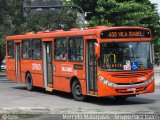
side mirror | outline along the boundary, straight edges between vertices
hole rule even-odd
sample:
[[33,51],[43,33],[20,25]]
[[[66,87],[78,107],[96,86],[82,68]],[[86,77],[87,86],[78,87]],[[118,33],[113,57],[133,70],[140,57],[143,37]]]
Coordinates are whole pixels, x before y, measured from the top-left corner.
[[94,43],[95,51],[96,58],[97,60],[100,56],[100,44],[96,43]]

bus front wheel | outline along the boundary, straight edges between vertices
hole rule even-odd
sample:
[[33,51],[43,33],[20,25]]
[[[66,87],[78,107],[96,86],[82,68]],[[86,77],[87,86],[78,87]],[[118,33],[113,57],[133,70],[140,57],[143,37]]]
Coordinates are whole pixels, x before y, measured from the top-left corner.
[[26,79],[26,84],[27,90],[32,91],[33,89],[33,83],[32,78],[30,74],[27,74]]
[[75,100],[79,101],[83,101],[85,98],[85,97],[82,93],[82,89],[80,84],[78,80],[77,80],[73,82],[72,85],[72,94]]

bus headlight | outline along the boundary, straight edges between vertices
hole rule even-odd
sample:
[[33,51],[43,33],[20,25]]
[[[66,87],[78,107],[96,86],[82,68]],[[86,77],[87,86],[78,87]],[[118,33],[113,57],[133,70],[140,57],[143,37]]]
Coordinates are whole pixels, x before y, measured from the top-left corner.
[[154,79],[154,77],[153,75],[150,79],[145,82],[147,84],[151,83]]
[[116,84],[111,82],[110,82],[103,77],[101,76],[99,77],[103,84],[108,85],[106,86],[116,87]]

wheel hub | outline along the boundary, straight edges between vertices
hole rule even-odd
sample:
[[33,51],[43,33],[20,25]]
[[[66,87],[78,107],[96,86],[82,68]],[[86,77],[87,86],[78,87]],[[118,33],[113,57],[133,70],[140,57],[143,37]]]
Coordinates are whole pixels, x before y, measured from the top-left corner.
[[81,94],[82,96],[82,92],[80,86],[81,85],[78,85],[75,87],[75,91],[76,95],[80,96]]

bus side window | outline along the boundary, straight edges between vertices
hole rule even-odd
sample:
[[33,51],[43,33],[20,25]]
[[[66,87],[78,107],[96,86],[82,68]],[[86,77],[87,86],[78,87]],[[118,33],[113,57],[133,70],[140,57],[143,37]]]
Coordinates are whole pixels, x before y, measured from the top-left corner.
[[25,59],[30,59],[31,53],[30,48],[31,50],[30,45],[30,39],[26,40],[23,40],[22,43],[22,58]]
[[83,61],[83,54],[84,50],[82,49],[84,49],[83,42],[83,38],[81,37],[71,37],[70,39],[69,37],[68,43],[69,41],[68,48],[68,55],[69,53],[68,57],[69,61],[77,61],[78,62]]
[[67,38],[56,38],[55,40],[54,47],[54,51],[55,55],[54,53],[54,59],[58,61],[66,61],[67,59],[68,54],[67,51]]
[[14,59],[14,41],[13,40],[11,41],[7,41],[7,48],[8,58],[10,59]]
[[33,39],[32,42],[32,59],[35,60],[41,59],[41,40],[39,39]]

